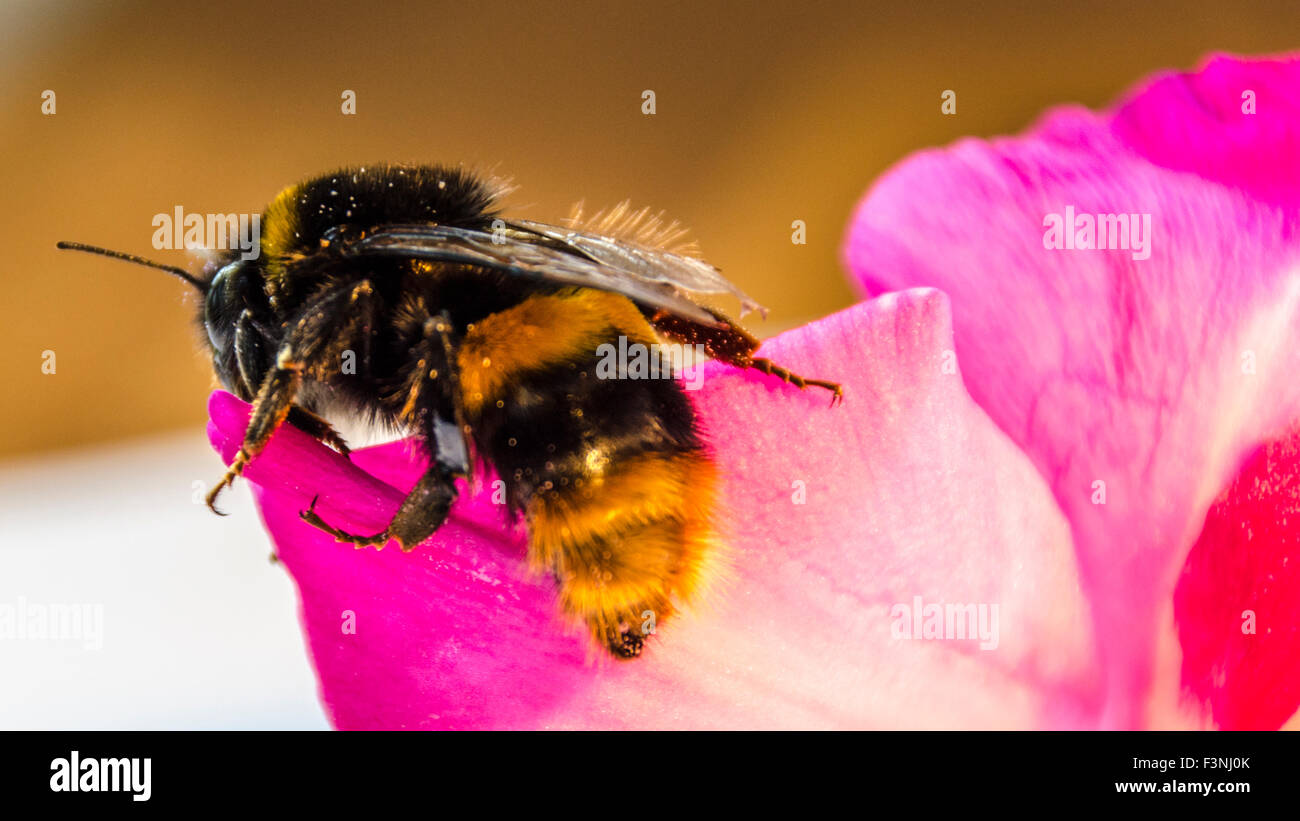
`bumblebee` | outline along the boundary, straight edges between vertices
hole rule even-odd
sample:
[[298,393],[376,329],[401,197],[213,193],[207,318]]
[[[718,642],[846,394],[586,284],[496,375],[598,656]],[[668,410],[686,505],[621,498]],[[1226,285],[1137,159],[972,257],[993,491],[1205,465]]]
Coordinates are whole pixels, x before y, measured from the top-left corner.
[[[80,243],[59,243],[59,247],[100,253],[166,270],[194,286],[204,297],[200,317],[219,382],[254,407],[240,450],[206,500],[210,508],[286,420],[346,454],[348,447],[325,419],[337,413],[358,414],[419,439],[429,464],[384,531],[352,534],[326,522],[311,505],[300,517],[343,543],[381,548],[390,541],[409,551],[438,531],[457,496],[456,480],[470,477],[478,462],[493,467],[505,484],[508,515],[528,526],[530,567],[554,577],[564,612],[583,621],[593,637],[616,658],[634,658],[642,652],[647,610],[659,625],[696,589],[710,545],[716,471],[684,387],[673,379],[597,378],[597,349],[605,343],[654,345],[661,337],[700,347],[710,358],[776,375],[800,389],[816,385],[842,397],[838,384],[796,375],[755,354],[759,342],[722,313],[695,301],[704,294],[732,294],[748,309],[758,306],[703,260],[670,250],[655,236],[644,216],[619,209],[595,226],[560,226],[500,217],[497,184],[455,167],[386,165],[342,170],[284,189],[262,214],[259,254],[249,260],[234,252],[221,255],[200,274]],[[349,353],[355,367],[340,366]]]

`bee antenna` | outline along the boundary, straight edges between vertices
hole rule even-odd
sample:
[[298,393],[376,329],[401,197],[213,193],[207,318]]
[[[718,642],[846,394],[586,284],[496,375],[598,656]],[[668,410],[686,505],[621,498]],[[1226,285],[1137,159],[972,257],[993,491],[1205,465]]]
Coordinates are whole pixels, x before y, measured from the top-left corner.
[[202,293],[206,293],[208,289],[207,284],[193,276],[184,269],[155,262],[140,256],[112,250],[77,242],[60,241],[56,244],[58,249],[81,251],[101,255],[168,272],[190,284]]

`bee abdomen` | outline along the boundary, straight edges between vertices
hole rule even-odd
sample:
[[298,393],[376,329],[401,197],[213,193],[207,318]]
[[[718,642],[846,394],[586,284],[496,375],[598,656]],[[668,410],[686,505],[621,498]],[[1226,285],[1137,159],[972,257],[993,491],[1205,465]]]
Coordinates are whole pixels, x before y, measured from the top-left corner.
[[585,621],[595,638],[619,658],[637,656],[648,633],[674,611],[674,601],[689,598],[696,587],[711,543],[709,515],[713,500],[714,470],[698,434],[692,408],[680,383],[668,378],[600,378],[599,348],[620,342],[655,344],[654,332],[631,300],[605,292],[577,289],[533,297],[475,324],[462,343],[458,357],[467,416],[479,448],[505,481],[510,508],[522,514],[530,530],[530,562],[535,569],[555,575],[564,611]]
[[530,538],[529,560],[537,570],[552,572],[559,582],[561,603],[565,611],[584,620],[595,639],[619,657],[637,656],[647,636],[674,612],[676,602],[690,599],[698,586],[704,565],[713,547],[710,515],[713,499],[714,467],[702,451],[670,453],[649,452],[607,465],[600,473],[576,479],[575,486],[537,492],[525,506]]
[[655,344],[653,331],[634,305],[624,297],[600,291],[574,289],[554,294],[539,295],[475,323],[460,345],[458,360],[466,416],[479,447],[508,485],[510,507],[519,513],[533,492],[566,486],[606,462],[649,452],[670,453],[700,450],[693,411],[679,384],[671,379],[601,378],[599,349],[604,345],[616,346],[621,336],[634,343]]

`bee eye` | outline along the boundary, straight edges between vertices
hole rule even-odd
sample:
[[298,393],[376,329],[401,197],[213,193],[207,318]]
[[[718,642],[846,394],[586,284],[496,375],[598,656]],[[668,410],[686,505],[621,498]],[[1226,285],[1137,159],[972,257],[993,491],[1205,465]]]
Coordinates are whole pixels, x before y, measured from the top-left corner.
[[213,278],[208,287],[205,307],[204,324],[213,348],[219,352],[225,351],[230,344],[235,322],[242,309],[238,294],[239,289],[240,263],[234,262],[222,267]]
[[233,275],[240,264],[239,262],[234,262],[221,267],[211,281],[209,285],[210,291],[225,288],[228,277]]

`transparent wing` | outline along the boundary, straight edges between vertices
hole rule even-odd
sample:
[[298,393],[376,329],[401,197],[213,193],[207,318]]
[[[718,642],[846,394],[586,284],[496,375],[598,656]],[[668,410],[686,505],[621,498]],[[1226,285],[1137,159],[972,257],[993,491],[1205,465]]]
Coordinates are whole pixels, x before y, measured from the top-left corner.
[[611,291],[712,328],[720,325],[714,317],[688,297],[692,294],[731,294],[739,298],[745,311],[762,307],[721,276],[717,269],[698,259],[650,248],[607,237],[529,221],[514,221],[494,231],[425,224],[384,226],[358,239],[344,240],[338,252],[351,256],[394,256],[480,266],[546,281]]
[[559,243],[594,260],[645,282],[669,285],[674,288],[697,294],[731,294],[742,302],[742,314],[754,310],[764,310],[760,305],[732,283],[723,277],[717,268],[699,259],[644,246],[606,236],[530,221],[514,221],[512,225]]

